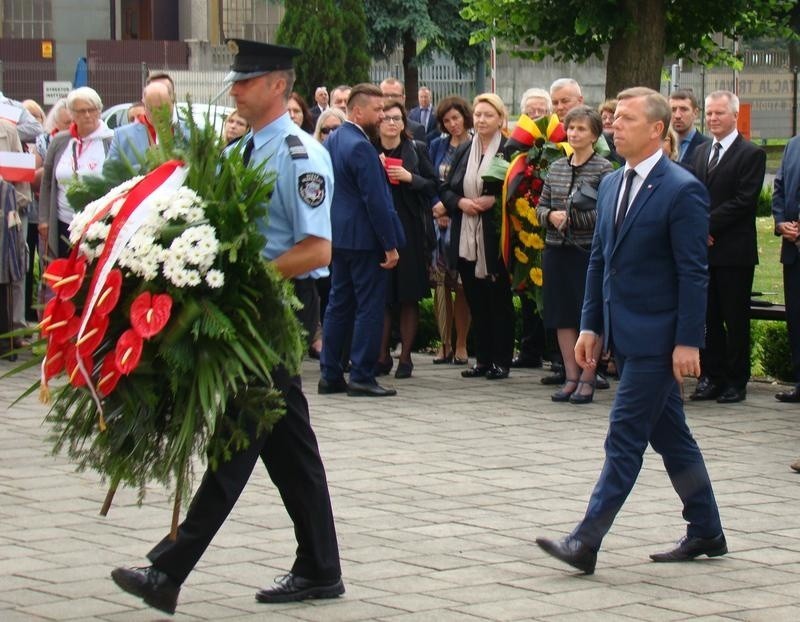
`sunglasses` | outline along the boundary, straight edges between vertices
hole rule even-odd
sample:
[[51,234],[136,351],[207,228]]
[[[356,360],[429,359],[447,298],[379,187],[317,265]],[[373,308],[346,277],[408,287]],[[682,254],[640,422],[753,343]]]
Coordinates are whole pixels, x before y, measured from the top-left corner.
[[334,131],[334,130],[338,129],[338,125],[337,127],[322,127],[319,132],[323,135],[327,135]]

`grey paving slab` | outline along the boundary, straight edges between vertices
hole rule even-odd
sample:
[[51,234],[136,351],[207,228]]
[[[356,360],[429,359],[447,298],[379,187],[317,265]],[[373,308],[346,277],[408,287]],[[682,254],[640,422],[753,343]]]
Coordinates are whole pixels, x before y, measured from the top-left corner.
[[[776,387],[752,382],[743,405],[688,404],[687,416],[707,459],[729,541],[730,554],[720,559],[673,565],[650,564],[648,554],[669,547],[684,530],[679,504],[658,456],[648,451],[639,481],[601,549],[595,576],[582,577],[542,553],[533,541],[538,535],[559,536],[570,530],[581,516],[602,463],[602,446],[614,390],[598,392],[596,403],[580,408],[551,402],[539,370],[514,371],[507,381],[464,380],[456,367],[434,365],[422,354],[415,356],[414,378],[403,381],[386,380],[398,388],[398,397],[381,400],[316,395],[317,366],[307,361],[303,374],[314,424],[328,473],[342,556],[346,595],[337,601],[268,606],[255,602],[254,592],[290,567],[295,549],[291,523],[263,468],[258,467],[233,512],[182,591],[176,620],[377,621],[408,622],[526,620],[567,621],[800,620],[800,476],[788,470],[788,462],[800,456],[800,408],[773,400]],[[11,408],[6,407],[33,379],[33,372],[0,381],[0,620],[130,621],[164,619],[134,598],[119,591],[108,578],[113,566],[145,564],[144,554],[168,529],[171,510],[170,492],[153,485],[140,506],[136,491],[120,490],[108,518],[97,516],[106,488],[94,473],[77,473],[65,457],[50,455],[43,409],[32,396]]]

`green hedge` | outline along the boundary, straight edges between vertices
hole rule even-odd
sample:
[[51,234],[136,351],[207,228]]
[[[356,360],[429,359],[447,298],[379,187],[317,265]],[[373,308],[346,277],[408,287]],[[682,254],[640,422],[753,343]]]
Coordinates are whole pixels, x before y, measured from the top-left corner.
[[770,186],[764,186],[759,195],[756,214],[757,217],[772,216],[772,206],[773,188]]
[[751,360],[754,375],[765,375],[781,381],[794,382],[791,361],[791,354],[786,323],[777,321],[753,320],[751,324]]

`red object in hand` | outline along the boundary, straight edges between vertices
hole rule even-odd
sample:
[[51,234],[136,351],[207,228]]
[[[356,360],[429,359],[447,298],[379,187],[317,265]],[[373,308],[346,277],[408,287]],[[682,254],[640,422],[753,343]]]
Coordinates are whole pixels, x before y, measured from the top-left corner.
[[172,306],[172,298],[167,294],[159,294],[153,295],[149,292],[144,292],[135,299],[131,306],[130,317],[132,327],[141,338],[148,339],[161,331],[169,320]]
[[[393,167],[394,166],[398,167],[402,167],[403,163],[402,159],[398,158],[388,157],[384,157],[384,168],[388,171],[389,167]],[[389,176],[389,182],[394,185],[398,185],[400,183],[399,180],[393,179]]]

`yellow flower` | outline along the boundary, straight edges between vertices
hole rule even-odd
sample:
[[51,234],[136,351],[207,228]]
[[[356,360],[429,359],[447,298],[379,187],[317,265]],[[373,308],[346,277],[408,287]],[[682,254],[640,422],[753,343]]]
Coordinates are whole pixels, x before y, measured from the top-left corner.
[[541,287],[543,282],[543,274],[541,268],[535,267],[530,270],[530,277],[533,283],[537,286]]
[[534,233],[530,236],[530,244],[526,244],[526,246],[530,246],[537,250],[541,250],[544,246],[544,242],[539,235]]
[[522,229],[522,224],[518,218],[512,215],[510,215],[510,220],[513,228],[515,232],[520,232]]
[[516,199],[515,203],[515,207],[517,211],[521,216],[526,217],[527,213],[530,209],[530,206],[528,202],[524,197],[521,197]]
[[530,224],[536,227],[540,226],[535,209],[530,209],[526,215],[526,217]]
[[521,263],[526,264],[530,261],[529,260],[528,256],[521,250],[517,247],[514,248],[514,252],[516,259]]

